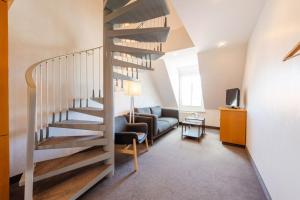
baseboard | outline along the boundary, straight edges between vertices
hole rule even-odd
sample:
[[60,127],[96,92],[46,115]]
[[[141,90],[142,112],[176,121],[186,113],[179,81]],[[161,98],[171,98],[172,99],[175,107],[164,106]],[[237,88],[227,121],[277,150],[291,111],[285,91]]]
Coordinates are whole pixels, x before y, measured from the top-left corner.
[[16,183],[18,183],[22,176],[22,174],[17,174],[19,175],[16,175],[12,177],[10,177],[10,181],[9,179],[10,185],[12,185]]
[[212,126],[204,126],[207,128],[211,129],[220,130],[220,127]]
[[226,142],[222,142],[223,145],[234,146],[235,147],[246,148],[246,146],[245,145],[235,144]]
[[245,148],[248,155],[249,156],[252,167],[253,167],[259,182],[262,188],[267,200],[272,200],[271,196],[265,184],[263,179],[262,178],[261,174],[260,174],[256,165],[254,161],[247,148]]

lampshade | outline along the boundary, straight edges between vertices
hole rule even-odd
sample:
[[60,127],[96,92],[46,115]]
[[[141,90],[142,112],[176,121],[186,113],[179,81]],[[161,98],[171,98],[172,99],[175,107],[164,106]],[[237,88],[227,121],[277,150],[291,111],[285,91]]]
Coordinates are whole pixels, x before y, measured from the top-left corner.
[[125,95],[130,96],[137,96],[141,95],[141,86],[140,82],[136,81],[125,81],[124,84],[124,89]]

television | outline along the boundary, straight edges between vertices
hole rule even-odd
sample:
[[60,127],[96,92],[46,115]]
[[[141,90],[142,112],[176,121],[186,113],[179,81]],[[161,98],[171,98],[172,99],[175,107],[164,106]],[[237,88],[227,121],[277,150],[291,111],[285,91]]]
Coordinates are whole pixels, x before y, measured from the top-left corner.
[[239,108],[240,104],[240,89],[238,88],[232,88],[234,89],[230,89],[226,90],[226,106],[233,108]]

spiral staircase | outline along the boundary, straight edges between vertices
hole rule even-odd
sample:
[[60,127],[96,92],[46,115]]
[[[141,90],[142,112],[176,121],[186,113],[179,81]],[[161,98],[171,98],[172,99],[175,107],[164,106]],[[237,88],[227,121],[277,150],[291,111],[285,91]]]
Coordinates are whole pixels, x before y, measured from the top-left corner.
[[[25,185],[25,200],[37,199],[54,200],[76,199],[99,181],[114,174],[114,140],[113,136],[114,124],[114,111],[113,98],[114,86],[123,87],[123,82],[127,80],[133,81],[139,79],[139,73],[145,70],[153,70],[152,61],[157,59],[164,55],[161,44],[166,41],[169,31],[167,24],[168,7],[165,0],[105,0],[104,5],[104,19],[103,46],[58,56],[43,60],[30,66],[25,74],[28,88],[28,122],[27,155],[26,169],[20,181],[20,186]],[[53,150],[60,155],[54,158],[36,162],[36,155],[49,155],[48,152]]]

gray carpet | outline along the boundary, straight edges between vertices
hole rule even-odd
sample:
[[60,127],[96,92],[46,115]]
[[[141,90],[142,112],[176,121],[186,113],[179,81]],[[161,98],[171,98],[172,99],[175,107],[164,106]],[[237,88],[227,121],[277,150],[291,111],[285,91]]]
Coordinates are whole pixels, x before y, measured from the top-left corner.
[[158,140],[150,149],[150,151],[139,156],[140,171],[137,173],[133,173],[133,163],[130,157],[123,155],[116,154],[116,167],[115,176],[104,180],[100,182],[79,199],[84,200],[97,200],[101,199],[106,200],[262,200],[266,199],[253,169],[251,165],[245,149],[231,146],[224,146],[219,140],[219,135],[217,131],[211,130],[207,130],[207,134],[203,137],[200,143],[190,139],[181,140],[180,133],[180,129],[176,129]]

